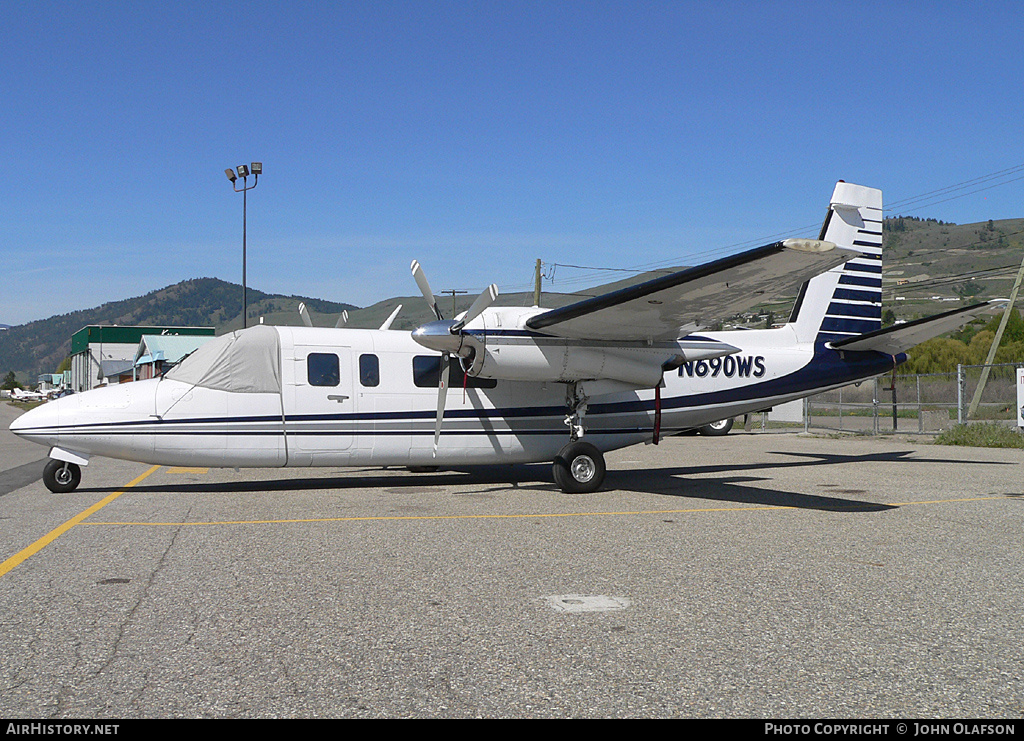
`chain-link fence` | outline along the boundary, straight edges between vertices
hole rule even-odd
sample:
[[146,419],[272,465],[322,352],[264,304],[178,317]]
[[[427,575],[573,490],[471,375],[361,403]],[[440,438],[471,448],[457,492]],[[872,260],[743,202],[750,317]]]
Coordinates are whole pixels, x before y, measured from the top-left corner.
[[976,407],[969,421],[996,421],[1015,426],[1017,420],[1016,369],[1019,364],[997,364],[988,366],[989,373],[980,398],[975,402],[974,398],[986,366],[959,365],[956,373],[896,375],[889,374],[804,399],[803,417],[805,430],[820,429],[870,433],[934,433],[968,420],[968,413],[973,402]]

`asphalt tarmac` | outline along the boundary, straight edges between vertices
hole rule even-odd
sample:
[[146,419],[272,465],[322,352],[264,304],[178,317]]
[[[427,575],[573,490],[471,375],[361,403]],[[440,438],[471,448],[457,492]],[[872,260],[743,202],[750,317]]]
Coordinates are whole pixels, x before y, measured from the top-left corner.
[[6,427],[16,413],[0,406],[0,547],[0,716],[30,718],[249,717],[533,717],[1018,718],[1024,715],[1024,514],[1023,451],[958,448],[882,438],[816,438],[795,434],[732,434],[725,438],[681,437],[611,453],[605,489],[593,494],[564,495],[550,481],[550,466],[495,466],[474,471],[413,474],[401,469],[226,470],[168,468],[94,458],[77,492],[55,496],[27,472],[47,451],[15,440]]

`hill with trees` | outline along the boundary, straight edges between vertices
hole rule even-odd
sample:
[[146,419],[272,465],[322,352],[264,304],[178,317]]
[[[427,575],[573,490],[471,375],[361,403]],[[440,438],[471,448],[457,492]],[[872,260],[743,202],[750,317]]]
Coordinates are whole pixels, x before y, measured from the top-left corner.
[[[97,307],[68,313],[11,327],[0,332],[0,374],[15,371],[22,382],[34,385],[38,374],[54,372],[70,352],[72,334],[87,325],[214,326],[221,332],[241,327],[241,286],[213,278],[197,278],[153,291],[143,296],[107,303]],[[298,321],[297,306],[304,301],[311,312],[336,315],[355,306],[312,298],[265,293],[251,288],[247,290],[249,323],[258,322],[259,316],[269,313],[291,314]]]

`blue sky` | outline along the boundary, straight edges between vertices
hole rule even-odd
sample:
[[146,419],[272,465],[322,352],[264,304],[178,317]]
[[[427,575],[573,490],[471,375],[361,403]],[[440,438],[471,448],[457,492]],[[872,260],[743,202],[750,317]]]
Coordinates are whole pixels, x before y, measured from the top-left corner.
[[[0,322],[15,324],[141,294],[191,277],[212,276],[240,283],[242,201],[223,174],[224,168],[257,160],[266,170],[248,201],[249,286],[366,305],[391,295],[417,293],[407,267],[414,256],[425,265],[433,287],[479,290],[493,280],[505,292],[530,287],[534,261],[626,268],[698,262],[785,233],[815,234],[837,178],[882,188],[888,203],[1024,164],[1021,148],[1024,10],[1016,3],[873,2],[434,2],[313,3],[6,2],[0,16]],[[904,212],[961,223],[1023,216],[1024,170],[993,189]],[[586,276],[561,267],[545,289],[575,290]]]

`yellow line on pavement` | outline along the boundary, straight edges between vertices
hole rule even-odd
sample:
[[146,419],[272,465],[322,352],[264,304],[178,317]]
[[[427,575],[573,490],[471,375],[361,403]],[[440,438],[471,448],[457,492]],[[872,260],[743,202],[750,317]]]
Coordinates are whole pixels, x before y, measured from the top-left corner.
[[[785,505],[767,505],[760,506],[648,510],[563,513],[495,514],[461,515],[356,516],[328,518],[306,518],[177,522],[109,521],[96,521],[79,523],[84,526],[139,526],[162,527],[245,525],[300,524],[339,522],[382,521],[461,520],[486,519],[513,519],[656,515],[695,513],[786,510],[800,510],[799,506]],[[916,505],[995,500],[1005,498],[1001,496],[891,503],[880,503],[866,502],[837,510],[846,512],[878,506],[902,507]]]
[[160,466],[154,466],[131,481],[122,489],[111,494],[53,530],[29,546],[0,564],[0,578],[24,561],[41,550],[60,536],[75,526],[81,524],[83,520],[101,509],[116,499],[128,489],[136,485],[157,470]]
[[437,520],[508,519],[552,518],[665,514],[751,510],[789,509],[792,507],[770,506],[747,507],[706,508],[696,509],[619,511],[562,513],[496,514],[462,515],[356,516],[332,518],[310,518],[296,519],[172,522],[91,522],[82,524],[93,526],[121,526],[125,525],[146,526],[192,526],[307,523],[372,521]]

